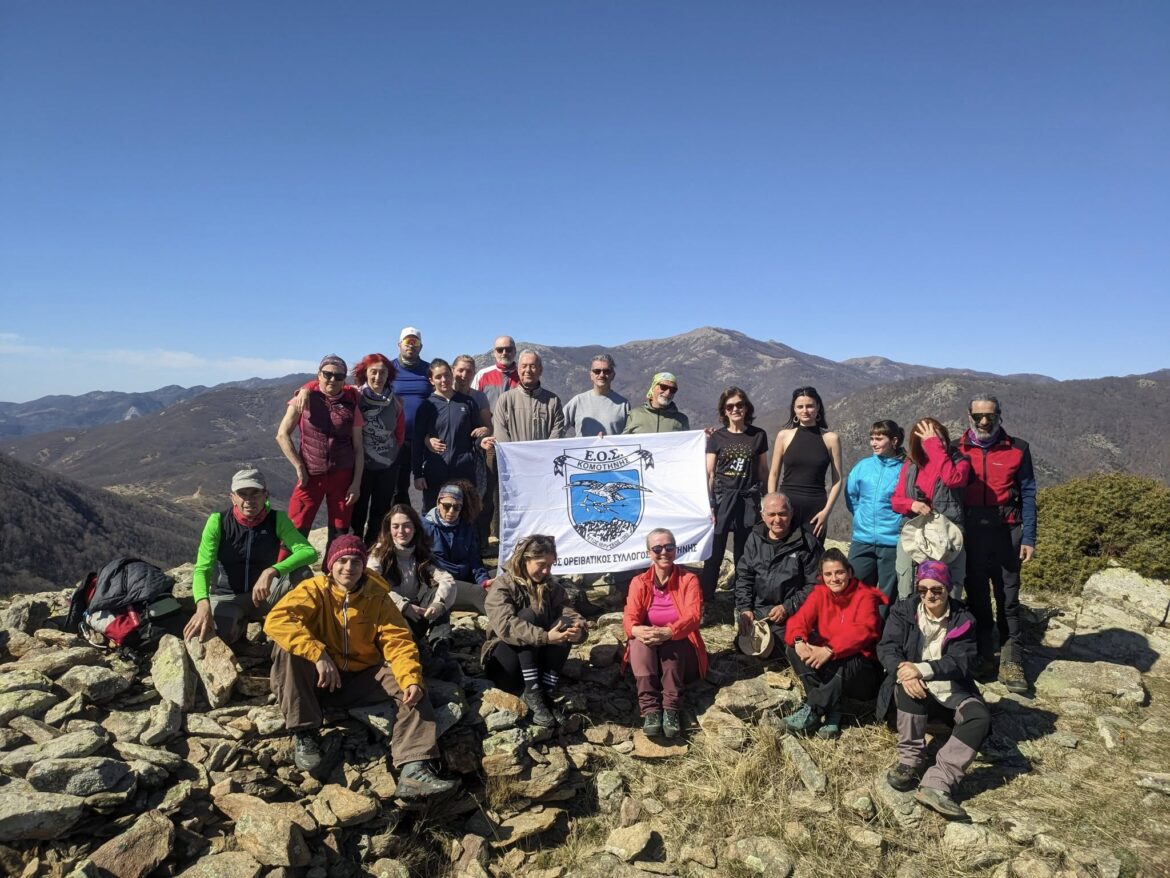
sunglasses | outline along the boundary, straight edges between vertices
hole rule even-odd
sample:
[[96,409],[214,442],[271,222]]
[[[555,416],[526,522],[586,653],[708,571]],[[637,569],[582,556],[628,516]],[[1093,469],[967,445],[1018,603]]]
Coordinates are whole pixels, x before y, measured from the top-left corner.
[[733,411],[746,410],[746,405],[742,402],[737,402],[733,403],[727,403],[724,408],[729,412]]
[[592,374],[600,376],[607,375],[613,375],[614,369],[604,368],[602,369],[591,369]]
[[942,595],[946,593],[946,589],[941,586],[933,586],[935,587],[923,588],[917,588],[916,591],[919,596],[931,595],[936,596]]
[[506,353],[511,352],[515,350],[515,346],[509,346],[505,347],[495,347],[494,350],[497,353]]
[[677,393],[678,388],[675,386],[666,385],[662,384],[658,384],[657,389],[661,392],[671,394]]
[[659,545],[651,546],[649,550],[656,556],[664,553],[672,554],[676,552],[677,548],[676,544],[669,543]]
[[345,373],[339,373],[323,370],[318,374],[327,381],[342,381],[345,377]]
[[446,511],[450,511],[455,510],[461,508],[462,504],[453,502],[440,502],[439,505],[442,510]]
[[969,415],[973,421],[977,422],[986,421],[994,421],[999,417],[998,413],[980,413],[970,412]]

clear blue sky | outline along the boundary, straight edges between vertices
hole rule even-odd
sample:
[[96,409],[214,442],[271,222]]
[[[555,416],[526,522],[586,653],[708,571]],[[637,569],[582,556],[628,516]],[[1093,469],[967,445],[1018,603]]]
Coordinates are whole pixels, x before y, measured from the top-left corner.
[[313,368],[322,353],[392,352],[402,324],[423,328],[425,356],[485,351],[498,331],[549,344],[614,344],[716,324],[836,359],[877,354],[904,361],[1077,378],[1166,368],[1170,252],[1170,2],[563,3],[223,2],[0,2],[0,399],[202,383]]

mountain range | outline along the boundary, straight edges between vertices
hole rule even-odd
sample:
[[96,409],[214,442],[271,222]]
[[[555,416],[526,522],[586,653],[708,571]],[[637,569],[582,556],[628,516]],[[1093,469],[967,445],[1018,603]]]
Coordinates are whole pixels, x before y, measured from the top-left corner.
[[[966,402],[977,393],[993,393],[1002,401],[1007,431],[1030,440],[1041,486],[1097,471],[1126,470],[1170,482],[1170,443],[1165,442],[1170,419],[1170,370],[1136,376],[1060,382],[1042,375],[999,376],[988,373],[913,365],[874,357],[839,362],[807,354],[775,341],[759,341],[732,330],[704,328],[666,339],[635,341],[608,349],[618,362],[615,389],[640,403],[654,371],[674,371],[679,381],[678,403],[696,428],[715,424],[717,395],[730,383],[746,389],[756,406],[756,423],[773,436],[786,417],[793,387],[814,384],[826,401],[829,426],[841,433],[845,468],[866,454],[869,425],[878,418],[894,418],[909,430],[915,419],[931,414],[947,424],[955,437],[965,425]],[[28,402],[19,417],[27,434],[4,439],[5,455],[91,487],[171,510],[173,527],[194,545],[197,524],[208,511],[224,506],[231,473],[249,463],[265,470],[275,502],[282,506],[292,489],[292,470],[275,445],[274,433],[292,389],[312,376],[292,375],[277,379],[256,379],[208,388],[164,388],[152,394],[107,394],[106,415],[136,396],[173,400],[159,411],[111,423],[56,426],[73,411],[82,420],[98,417],[96,396],[54,398],[41,417]],[[557,347],[520,342],[542,353],[545,385],[565,399],[587,388],[590,359],[601,347]],[[841,503],[834,518],[834,534],[847,535],[848,518]],[[453,359],[453,352],[426,350],[426,354]]]

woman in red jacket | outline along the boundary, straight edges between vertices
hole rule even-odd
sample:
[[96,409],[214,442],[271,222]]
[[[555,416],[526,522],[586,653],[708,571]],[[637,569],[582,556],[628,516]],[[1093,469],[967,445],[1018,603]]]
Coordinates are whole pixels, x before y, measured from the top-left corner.
[[832,738],[840,733],[841,714],[837,706],[844,695],[857,700],[875,699],[884,674],[876,659],[876,646],[882,631],[881,609],[888,601],[879,590],[857,580],[845,555],[839,549],[829,548],[820,560],[821,580],[785,627],[788,660],[805,688],[806,700],[799,710],[785,719],[788,727],[795,732],[810,732],[819,726],[818,737]]
[[680,707],[682,692],[687,683],[706,675],[707,652],[699,631],[702,613],[702,594],[698,577],[675,564],[677,548],[675,537],[668,529],[652,530],[646,539],[652,567],[631,581],[625,606],[623,622],[628,641],[626,657],[635,677],[644,733],[649,736],[678,737],[681,733]]

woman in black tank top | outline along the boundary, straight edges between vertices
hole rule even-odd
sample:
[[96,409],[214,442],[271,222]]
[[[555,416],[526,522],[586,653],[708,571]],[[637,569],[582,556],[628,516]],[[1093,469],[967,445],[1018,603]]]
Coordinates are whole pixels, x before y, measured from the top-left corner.
[[[823,542],[829,516],[842,488],[840,443],[838,435],[828,430],[821,399],[814,387],[800,387],[793,392],[789,423],[777,433],[774,454],[769,474],[769,492],[780,490],[789,498],[795,526],[805,525]],[[825,473],[831,473],[830,487],[826,490]]]

